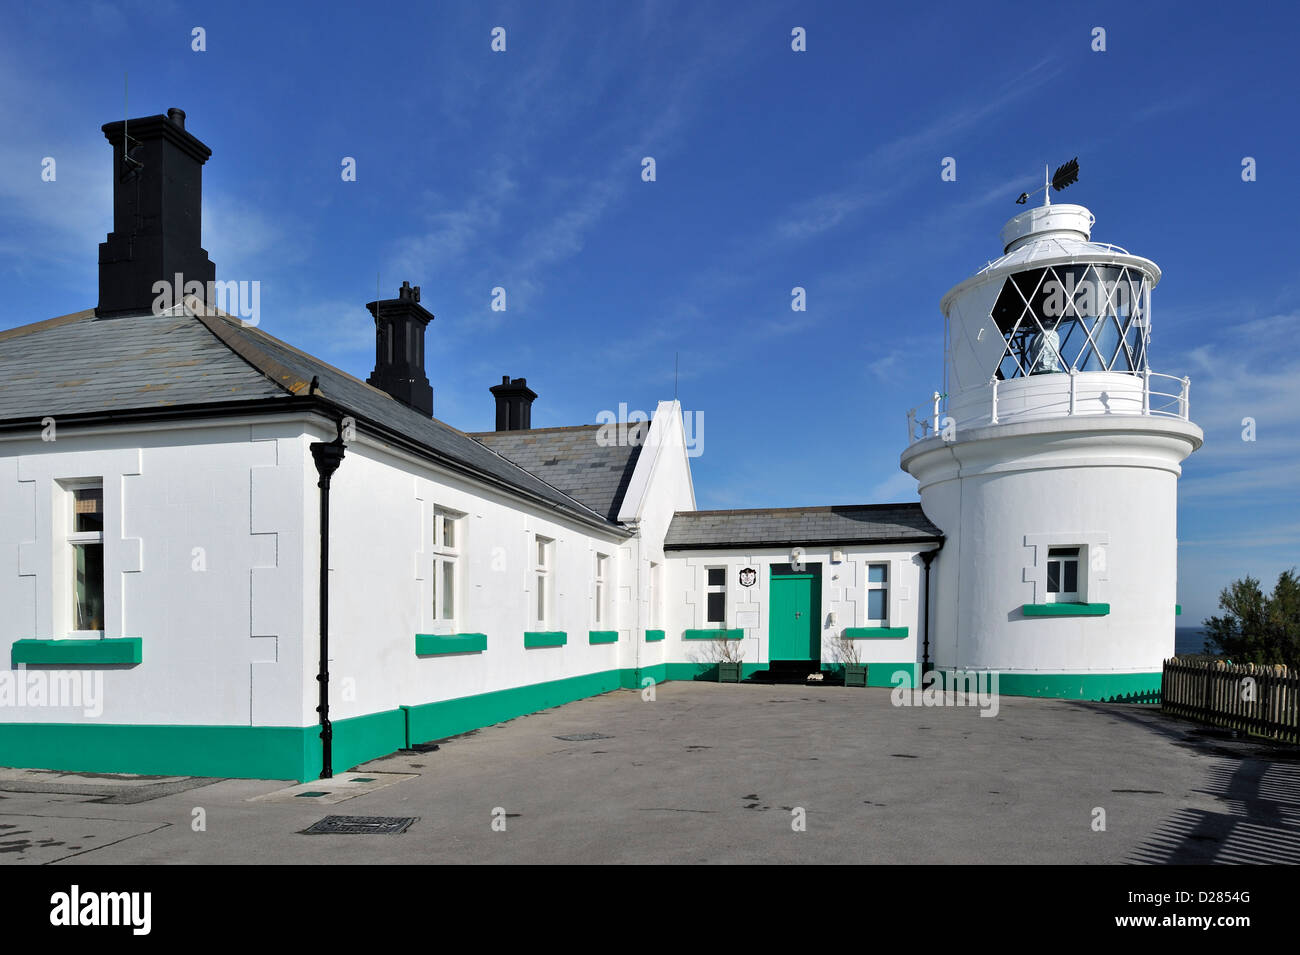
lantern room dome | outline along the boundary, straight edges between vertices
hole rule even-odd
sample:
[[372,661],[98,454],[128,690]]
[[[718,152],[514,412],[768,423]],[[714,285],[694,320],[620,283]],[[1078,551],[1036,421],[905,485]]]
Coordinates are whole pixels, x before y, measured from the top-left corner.
[[995,281],[999,283],[1008,275],[1052,265],[1092,264],[1128,267],[1146,273],[1149,288],[1153,288],[1160,282],[1161,270],[1153,261],[1130,253],[1118,245],[1091,241],[1091,230],[1096,218],[1086,207],[1069,203],[1031,208],[1010,219],[1000,231],[1005,251],[1002,256],[989,262],[974,275],[950,289],[941,300],[941,312],[950,316],[953,302],[974,288]]

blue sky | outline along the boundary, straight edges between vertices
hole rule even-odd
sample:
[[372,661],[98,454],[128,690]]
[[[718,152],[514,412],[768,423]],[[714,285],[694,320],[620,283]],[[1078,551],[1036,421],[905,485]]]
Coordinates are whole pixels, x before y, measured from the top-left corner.
[[[592,423],[603,409],[647,409],[673,395],[676,354],[683,407],[704,413],[704,454],[693,461],[699,507],[714,508],[916,500],[915,483],[898,468],[907,411],[942,383],[942,294],[999,253],[998,234],[1019,193],[1041,182],[1042,165],[1080,156],[1082,179],[1062,197],[1093,209],[1095,236],[1156,260],[1165,277],[1153,296],[1153,370],[1192,377],[1192,417],[1207,433],[1180,480],[1180,623],[1194,624],[1214,610],[1220,588],[1247,572],[1271,582],[1300,555],[1300,333],[1295,49],[1300,13],[1285,4],[859,4],[566,3],[254,4],[97,3],[40,9],[8,2],[0,51],[0,329],[82,309],[95,304],[97,244],[111,228],[110,151],[98,127],[123,115],[123,73],[129,73],[130,116],[186,109],[188,128],[214,150],[205,171],[204,240],[221,278],[261,281],[261,327],[363,378],[373,367],[373,326],[363,304],[411,280],[434,315],[426,350],[437,416],[466,431],[492,428],[491,383],[522,375],[538,393],[534,426]],[[791,312],[791,287],[807,288],[807,312]],[[357,158],[357,182],[341,181],[342,156]],[[942,157],[957,158],[957,181],[940,181]],[[40,181],[43,157],[57,159],[57,182]],[[790,30],[807,29],[807,52],[791,51]],[[1257,159],[1258,182],[1241,181],[1244,156]],[[492,53],[490,31],[505,27],[507,52]],[[655,157],[657,181],[642,182],[641,157]],[[1240,440],[1244,416],[1257,419],[1257,441]],[[506,312],[490,310],[494,286],[507,290]],[[206,29],[206,52],[191,50],[192,27]],[[1096,26],[1107,30],[1105,53],[1090,49]]]

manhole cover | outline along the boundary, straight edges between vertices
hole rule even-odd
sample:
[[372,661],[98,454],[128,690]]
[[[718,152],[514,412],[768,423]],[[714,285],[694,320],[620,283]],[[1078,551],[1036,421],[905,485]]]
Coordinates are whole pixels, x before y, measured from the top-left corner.
[[583,733],[581,734],[576,734],[556,736],[555,738],[564,741],[589,741],[615,738],[613,736],[597,733]]
[[418,817],[345,816],[344,816],[329,815],[302,832],[305,834],[396,834],[404,832]]

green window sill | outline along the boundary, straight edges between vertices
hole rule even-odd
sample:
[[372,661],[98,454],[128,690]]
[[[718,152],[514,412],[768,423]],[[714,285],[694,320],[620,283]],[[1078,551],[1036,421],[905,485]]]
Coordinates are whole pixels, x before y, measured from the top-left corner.
[[610,644],[617,643],[618,639],[618,631],[589,631],[589,644]]
[[13,643],[11,655],[12,664],[57,665],[73,666],[84,665],[138,664],[142,662],[142,638],[109,638],[105,639],[66,639],[58,640],[36,639],[21,639]]
[[856,628],[846,628],[844,634],[846,639],[905,639],[909,633],[909,627],[858,627]]
[[684,640],[743,640],[743,628],[734,628],[732,629],[689,629],[684,631]]
[[1028,617],[1070,616],[1099,616],[1108,615],[1110,611],[1110,603],[1048,603],[1044,604],[1028,604],[1022,606],[1023,614]]
[[657,642],[665,639],[665,630],[650,629],[645,631],[645,638],[646,642]]
[[538,648],[563,646],[567,644],[567,632],[554,631],[556,632],[525,632],[524,637],[525,648]]
[[415,641],[416,645],[415,650],[417,656],[441,655],[463,653],[477,653],[485,651],[487,642],[486,634],[481,633],[468,633],[446,635],[416,634]]

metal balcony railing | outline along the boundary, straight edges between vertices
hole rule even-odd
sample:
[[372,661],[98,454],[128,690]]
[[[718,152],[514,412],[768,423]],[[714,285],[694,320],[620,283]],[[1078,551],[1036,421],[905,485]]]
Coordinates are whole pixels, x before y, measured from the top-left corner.
[[964,392],[959,403],[936,391],[927,401],[907,411],[909,445],[952,430],[993,425],[1010,421],[1068,416],[1133,415],[1173,417],[1189,421],[1190,379],[1148,371],[1137,373],[1076,372],[990,380],[983,395]]

